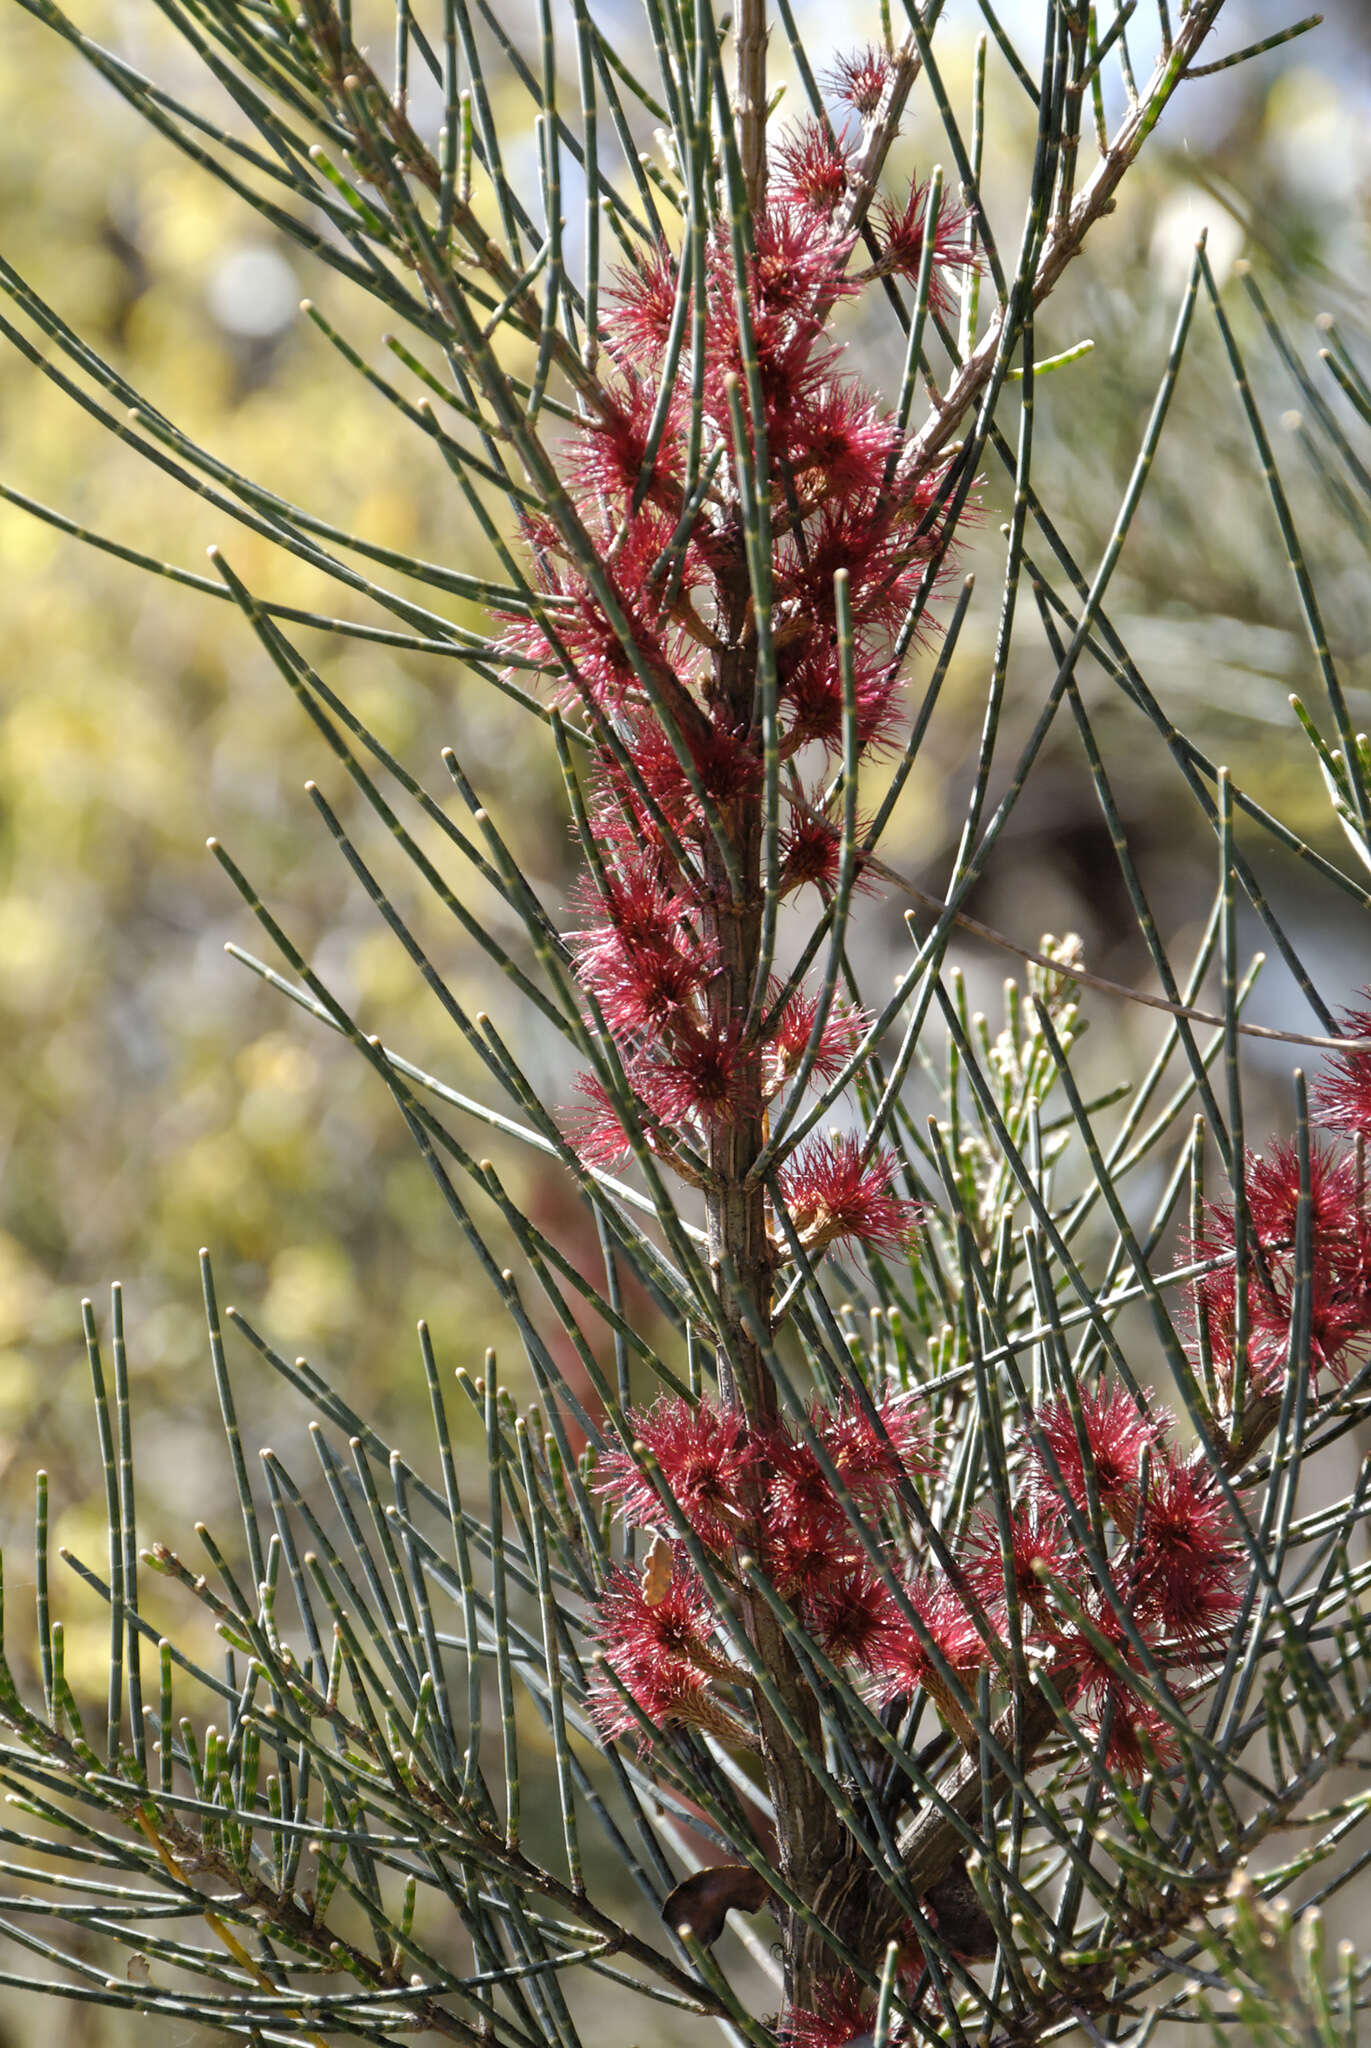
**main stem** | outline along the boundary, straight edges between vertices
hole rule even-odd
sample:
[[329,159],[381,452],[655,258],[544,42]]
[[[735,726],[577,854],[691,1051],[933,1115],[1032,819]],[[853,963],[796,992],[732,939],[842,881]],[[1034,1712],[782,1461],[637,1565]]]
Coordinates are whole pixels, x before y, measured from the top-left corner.
[[[776,1390],[754,1333],[771,1329],[773,1262],[767,1231],[765,1189],[749,1177],[766,1139],[760,1046],[742,1042],[735,1067],[735,1113],[711,1120],[708,1151],[714,1182],[707,1196],[708,1247],[716,1281],[716,1367],[720,1406],[741,1410],[755,1428],[778,1419]],[[763,808],[760,790],[751,789],[721,807],[743,887],[735,900],[720,849],[708,841],[709,931],[720,967],[710,992],[711,1024],[719,1042],[728,1044],[746,1020],[760,953],[763,907],[761,868]],[[753,1690],[767,1780],[775,1814],[777,1862],[782,1877],[806,1903],[814,1901],[834,1863],[846,1861],[850,1846],[845,1830],[770,1702],[755,1684]],[[753,729],[756,680],[755,638],[747,631],[749,587],[742,547],[726,584],[721,652],[715,663],[713,711],[716,723],[741,736]],[[739,1618],[788,1713],[814,1755],[824,1754],[821,1706],[767,1604],[743,1590]],[[809,2005],[824,1952],[799,1922],[783,1917],[786,1998],[791,2005]],[[739,1546],[759,1553],[762,1532],[756,1521]]]

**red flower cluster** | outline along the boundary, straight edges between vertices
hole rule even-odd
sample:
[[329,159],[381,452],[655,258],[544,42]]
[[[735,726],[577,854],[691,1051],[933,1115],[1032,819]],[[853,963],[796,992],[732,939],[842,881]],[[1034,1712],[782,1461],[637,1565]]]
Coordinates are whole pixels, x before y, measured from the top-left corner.
[[[687,1568],[674,1570],[664,1598],[650,1604],[637,1580],[628,1571],[615,1571],[601,1592],[597,1630],[617,1677],[646,1717],[658,1727],[680,1722],[701,1726],[729,1739],[739,1732],[732,1718],[718,1705],[712,1686],[733,1676],[728,1664],[709,1646],[714,1627],[714,1610],[697,1576]],[[592,1684],[588,1701],[600,1731],[609,1739],[639,1730],[640,1723],[618,1689],[601,1673]]]
[[[1353,1050],[1338,1054],[1312,1092],[1316,1111],[1326,1129],[1353,1142],[1349,1150],[1318,1142],[1311,1149],[1309,1183],[1312,1266],[1308,1368],[1313,1382],[1325,1371],[1341,1382],[1371,1349],[1371,1229],[1362,1156],[1371,1132],[1371,1051]],[[1250,1229],[1247,1278],[1248,1372],[1252,1389],[1268,1393],[1283,1381],[1289,1359],[1295,1298],[1296,1235],[1300,1185],[1298,1148],[1289,1141],[1275,1144],[1264,1154],[1249,1153],[1245,1166],[1245,1196]],[[1228,1262],[1196,1283],[1196,1349],[1202,1328],[1221,1391],[1231,1393],[1234,1378],[1237,1289],[1235,1266]],[[1191,1246],[1195,1257],[1235,1258],[1237,1229],[1232,1205],[1208,1206],[1205,1231]],[[1371,1008],[1346,1015],[1341,1026],[1347,1037],[1371,1037]]]
[[[668,387],[662,382],[690,259],[657,244],[619,273],[601,334],[615,376],[607,408],[572,433],[565,468],[603,584],[547,519],[527,526],[537,578],[550,601],[544,621],[513,620],[507,642],[560,676],[563,698],[585,712],[597,753],[589,816],[598,859],[580,895],[572,950],[578,975],[615,1043],[646,1143],[689,1179],[719,1126],[759,1117],[800,1064],[816,1014],[804,992],[748,1021],[748,991],[722,989],[720,830],[756,890],[756,852],[742,821],[755,816],[763,775],[762,691],[730,691],[730,672],[751,673],[759,658],[743,504],[765,500],[770,532],[771,635],[783,776],[780,893],[836,882],[838,834],[822,813],[823,757],[842,745],[843,691],[838,659],[835,572],[847,572],[852,614],[857,738],[863,750],[889,740],[898,722],[899,669],[891,645],[933,561],[945,553],[937,473],[915,471],[897,424],[842,365],[828,326],[832,308],[883,272],[918,269],[927,211],[917,190],[881,214],[875,270],[849,269],[853,242],[835,223],[849,176],[849,143],[818,130],[799,130],[784,143],[741,281],[726,230],[708,238],[703,289],[703,360],[694,360],[694,318]],[[808,1250],[842,1238],[888,1248],[907,1240],[918,1211],[891,1191],[891,1161],[815,1140],[789,1167],[783,1189]],[[571,1136],[588,1163],[608,1166],[631,1151],[617,1104],[595,1078]],[[824,1022],[809,1073],[822,1083],[841,1071],[868,1020],[839,1001]],[[881,99],[889,60],[869,50],[842,65],[841,92],[863,116]],[[971,263],[961,215],[948,207],[935,223],[934,296],[945,293],[944,271]],[[740,407],[748,446],[735,442]]]
[[[986,1513],[970,1534],[956,1585],[929,1569],[912,1575],[892,1556],[900,1600],[860,1545],[813,1449],[789,1428],[754,1426],[739,1412],[667,1398],[629,1418],[639,1444],[606,1454],[598,1483],[632,1525],[651,1530],[672,1545],[668,1594],[656,1604],[624,1573],[609,1581],[599,1613],[599,1639],[618,1678],[650,1719],[716,1726],[727,1709],[713,1688],[739,1675],[714,1646],[716,1615],[675,1534],[676,1522],[641,1461],[647,1449],[680,1515],[730,1583],[741,1551],[753,1554],[829,1658],[863,1676],[873,1702],[881,1706],[925,1688],[941,1707],[950,1701],[945,1671],[973,1685],[978,1672],[1003,1664],[1009,1615],[998,1524]],[[1165,1758],[1171,1748],[1166,1720],[1147,1701],[1137,1642],[1163,1667],[1202,1668],[1240,1603],[1246,1565],[1226,1507],[1202,1464],[1187,1460],[1169,1440],[1169,1418],[1116,1389],[1082,1397],[1076,1423],[1065,1401],[1051,1403],[1030,1420],[1023,1490],[1010,1520],[1009,1560],[1024,1638],[1089,1729],[1105,1731],[1109,1767],[1139,1778],[1149,1749]],[[813,1430],[856,1505],[875,1522],[903,1477],[927,1467],[924,1422],[908,1397],[886,1395],[876,1406],[879,1427],[852,1398],[810,1410]],[[1093,1498],[1104,1519],[1097,1532],[1136,1641],[1102,1590],[1071,1525],[1071,1512],[1090,1517]],[[619,1693],[602,1690],[594,1701],[600,1727],[610,1736],[639,1726]]]
[[[908,1622],[863,1551],[815,1452],[801,1437],[781,1425],[753,1426],[741,1412],[666,1397],[649,1410],[629,1414],[639,1446],[651,1453],[676,1508],[728,1581],[740,1551],[755,1555],[773,1584],[795,1604],[807,1627],[833,1660],[879,1674],[892,1697],[901,1660],[913,1671],[916,1657]],[[668,1644],[658,1648],[654,1629],[668,1602],[648,1609],[641,1589],[617,1574],[601,1598],[599,1638],[617,1675],[652,1719],[667,1705],[678,1720],[700,1719],[694,1696],[682,1704],[675,1691],[683,1658],[693,1675],[735,1676],[709,1647],[715,1619],[707,1601],[691,1604],[700,1588],[681,1544],[673,1543]],[[925,1468],[927,1440],[921,1416],[908,1396],[887,1394],[874,1405],[873,1416],[850,1397],[809,1411],[812,1430],[851,1499],[867,1514],[877,1516],[904,1478]],[[599,1489],[616,1501],[626,1522],[673,1539],[677,1525],[634,1451],[609,1450],[599,1466]],[[598,1715],[606,1733],[636,1722],[616,1694],[617,1716]],[[913,1587],[910,1598],[935,1617],[938,1600],[931,1588]]]
[[[1108,1767],[1139,1780],[1147,1769],[1146,1745],[1164,1759],[1173,1749],[1166,1719],[1145,1699],[1150,1683],[1141,1673],[1138,1641],[1162,1667],[1196,1670],[1209,1659],[1241,1602],[1246,1560],[1225,1502],[1203,1462],[1186,1458],[1169,1439],[1170,1418],[1119,1388],[1081,1395],[1075,1419],[1065,1398],[1049,1404],[1033,1417],[1028,1436],[1028,1479],[1009,1529],[1009,1562],[1026,1645],[1038,1652],[1068,1706],[1082,1708],[1086,1732],[1104,1735]],[[997,1522],[987,1513],[972,1538],[966,1578],[1002,1633],[1008,1618],[1004,1557]],[[1090,1523],[1092,1493],[1104,1521],[1095,1531],[1136,1641],[1131,1639],[1078,1542],[1070,1510]]]

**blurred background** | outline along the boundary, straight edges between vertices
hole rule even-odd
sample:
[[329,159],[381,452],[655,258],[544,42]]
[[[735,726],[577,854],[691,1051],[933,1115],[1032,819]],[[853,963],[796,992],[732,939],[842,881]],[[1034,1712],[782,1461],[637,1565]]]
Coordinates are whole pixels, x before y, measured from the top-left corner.
[[[458,1088],[486,1088],[338,857],[301,787],[313,775],[355,817],[333,761],[234,610],[109,559],[5,502],[0,515],[0,1514],[15,1601],[23,1602],[34,1466],[53,1472],[56,1537],[97,1561],[104,1539],[78,1302],[124,1283],[144,1485],[164,1537],[227,1517],[228,1492],[198,1295],[196,1248],[212,1249],[222,1302],[236,1301],[288,1357],[304,1352],[400,1441],[428,1441],[414,1322],[427,1318],[443,1365],[471,1367],[507,1335],[386,1094],[355,1055],[224,954],[225,941],[266,949],[204,845],[216,834],[364,1025]],[[374,356],[383,324],[153,133],[21,5],[0,9],[0,254],[186,431],[241,470],[371,541],[461,567],[482,557],[447,477],[298,311],[311,294]],[[1301,438],[1300,399],[1232,277],[1247,260],[1313,370],[1327,312],[1357,348],[1371,329],[1371,16],[1358,0],[1328,0],[1326,26],[1250,64],[1188,85],[1038,328],[1040,357],[1093,339],[1093,352],[1039,384],[1037,489],[1085,565],[1099,559],[1156,385],[1196,234],[1202,226],[1254,370],[1360,728],[1371,683],[1366,509],[1352,517]],[[1154,478],[1111,593],[1113,620],[1172,713],[1249,791],[1345,858],[1286,698],[1315,684],[1294,590],[1212,322],[1200,318]],[[250,585],[284,602],[338,608],[322,578],[196,501],[88,417],[10,346],[0,346],[0,482],[139,549],[198,571],[216,541]],[[440,798],[448,743],[554,904],[574,877],[554,761],[538,727],[451,662],[305,634],[300,642],[333,686]],[[974,909],[1025,944],[1072,928],[1097,973],[1144,981],[1145,966],[1078,753],[1063,746],[1046,757]],[[886,848],[930,887],[952,848],[976,739],[1000,574],[1004,479],[989,469],[964,559],[982,586],[939,716]],[[1118,787],[1163,930],[1184,957],[1216,874],[1212,843],[1157,747],[1132,757]],[[1363,944],[1295,870],[1263,854],[1262,875],[1335,1007],[1371,976]],[[552,1099],[566,1100],[568,1075],[528,1036],[479,957],[410,890],[417,927],[469,1008],[490,1003]],[[992,215],[1016,242],[1029,109],[992,44],[986,165]],[[191,61],[146,0],[93,1],[80,22],[150,74],[199,92]],[[292,1457],[307,1418],[262,1369],[241,1360],[238,1381],[254,1434]],[[554,1178],[483,1142],[541,1224],[571,1244],[589,1228]],[[1152,1040],[1147,1018],[1093,998],[1100,1075],[1118,1077]],[[1005,747],[1031,722],[1046,657],[1024,601]],[[1233,0],[1215,57],[1286,25],[1299,7]],[[978,7],[949,0],[945,69],[965,110]],[[74,1598],[71,1666],[88,1680],[103,1668],[104,1616]],[[59,2044],[115,2040],[101,2015],[49,2008],[41,2038]],[[936,113],[917,93],[905,150],[923,170],[940,151]],[[904,948],[900,904],[867,908],[869,957]],[[969,945],[959,954],[987,1008],[1011,962]],[[1309,1029],[1273,968],[1252,1014]],[[1035,51],[1042,9],[998,0],[1004,27]],[[810,8],[813,50],[824,58],[833,10]],[[1098,677],[1090,694],[1106,736],[1116,715]],[[1134,65],[1150,70],[1149,30],[1137,29]],[[509,26],[532,30],[534,9],[514,0]],[[879,33],[873,4],[852,39]]]

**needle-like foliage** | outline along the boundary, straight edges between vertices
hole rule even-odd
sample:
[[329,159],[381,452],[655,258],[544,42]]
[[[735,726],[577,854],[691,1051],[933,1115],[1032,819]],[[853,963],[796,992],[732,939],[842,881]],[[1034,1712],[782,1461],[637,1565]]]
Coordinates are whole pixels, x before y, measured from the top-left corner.
[[[1232,316],[1200,242],[1113,529],[1078,563],[1033,482],[1035,379],[1079,355],[1038,356],[1038,316],[1186,79],[1223,61],[1224,2],[1042,0],[1039,48],[1017,48],[989,5],[964,117],[946,84],[940,0],[883,7],[867,41],[806,48],[787,0],[645,0],[642,76],[616,9],[399,0],[388,26],[337,0],[160,0],[193,61],[163,86],[47,0],[21,0],[168,139],[397,326],[384,367],[318,308],[316,326],[389,407],[389,430],[431,439],[485,553],[459,568],[376,544],[225,465],[100,356],[7,264],[5,336],[100,422],[226,516],[208,576],[38,514],[235,608],[378,822],[374,853],[313,784],[320,821],[489,1084],[476,1101],[379,1041],[256,893],[250,852],[213,851],[270,946],[247,964],[367,1061],[409,1128],[466,1252],[498,1296],[534,1407],[418,1338],[435,1443],[394,1447],[328,1381],[202,1289],[242,1528],[175,1548],[135,1477],[123,1311],[87,1335],[110,1535],[104,1559],[65,1561],[109,1606],[109,1693],[97,1715],[67,1679],[39,1487],[35,1693],[0,1661],[0,1776],[11,1795],[3,1980],[260,2043],[413,2038],[577,2048],[593,1976],[598,2031],[624,2044],[689,2020],[756,2047],[1148,2040],[1167,2015],[1351,2048],[1367,1994],[1355,1957],[1330,1982],[1316,1909],[1361,1864],[1366,1795],[1345,1790],[1371,1724],[1363,1479],[1340,1501],[1315,1476],[1365,1414],[1371,1358],[1371,1012],[1355,971],[1320,990],[1260,885],[1262,853],[1278,846],[1360,911],[1371,911],[1371,776]],[[1217,337],[1308,633],[1316,708],[1296,707],[1353,862],[1345,867],[1267,811],[1175,723],[1109,612],[1110,591],[1196,331]],[[1023,934],[999,1029],[975,1013],[947,954],[1051,736],[1087,772],[1154,972],[1151,1064],[1081,1067],[1080,1034],[1130,1000],[1066,939]],[[444,802],[392,755],[305,655],[302,626],[446,656],[542,725],[583,867],[570,902],[542,893],[453,750]],[[884,860],[974,599],[960,557],[1001,469],[1011,486],[978,747],[952,862],[929,896]],[[1161,758],[1214,844],[1212,911],[1183,959],[1158,929],[1117,799],[1118,737]],[[1308,436],[1337,504],[1364,518],[1371,388],[1337,331],[1303,354],[1247,276],[1261,339],[1306,394]],[[1246,1115],[1245,904],[1308,1002],[1281,1134],[1257,1146]],[[473,1015],[380,872],[392,849],[506,978],[507,1010]],[[488,1127],[552,1160],[595,1225],[597,1271],[516,1203],[478,1147]],[[988,40],[1036,130],[1010,197],[982,189]],[[340,617],[282,607],[239,570],[233,522],[333,579]],[[144,1618],[148,1574],[176,1581],[224,1641],[222,1667]],[[908,942],[880,987],[862,987],[863,918],[889,896],[908,898]],[[262,1372],[312,1419],[308,1471],[258,1440]],[[910,171],[898,139],[917,111],[941,158]],[[865,354],[882,325],[903,370],[880,390]],[[460,1490],[473,1433],[489,1474],[479,1500]]]

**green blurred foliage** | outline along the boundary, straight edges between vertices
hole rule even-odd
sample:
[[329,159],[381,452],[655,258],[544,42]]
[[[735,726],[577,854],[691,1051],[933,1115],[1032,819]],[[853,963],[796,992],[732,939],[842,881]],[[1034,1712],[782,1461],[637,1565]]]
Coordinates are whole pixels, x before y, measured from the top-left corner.
[[[3,1195],[0,1217],[0,1449],[11,1533],[38,1453],[61,1471],[60,1496],[79,1499],[92,1472],[77,1298],[125,1281],[142,1430],[172,1514],[217,1506],[226,1482],[213,1447],[194,1255],[212,1247],[223,1300],[241,1299],[287,1352],[308,1351],[376,1410],[408,1407],[420,1383],[413,1329],[425,1314],[441,1353],[472,1362],[496,1333],[490,1307],[393,1106],[352,1052],[223,955],[226,938],[262,949],[204,842],[217,833],[356,1013],[455,1085],[480,1088],[473,1066],[351,879],[300,787],[314,775],[350,823],[359,809],[331,757],[229,604],[204,601],[84,547],[9,505],[0,508],[0,909]],[[445,474],[294,308],[306,289],[328,304],[329,278],[306,277],[258,221],[149,131],[52,36],[14,7],[0,15],[0,215],[5,256],[131,381],[228,462],[375,543],[459,563],[476,552]],[[276,599],[337,612],[339,594],[320,575],[187,496],[7,348],[0,352],[4,479],[85,525],[200,572],[215,540],[249,584]],[[531,726],[445,661],[304,634],[310,656],[379,736],[456,803],[437,753],[450,740],[496,812],[518,809],[520,847],[536,874],[566,861],[550,761]],[[478,1009],[493,996],[458,932],[419,905],[419,928],[464,1001]],[[234,279],[248,264],[284,304],[266,332],[232,331]],[[184,72],[186,55],[145,16],[132,39],[136,62]],[[369,307],[346,304],[334,316],[361,345],[376,346]],[[113,9],[92,28],[128,49],[129,19]]]

